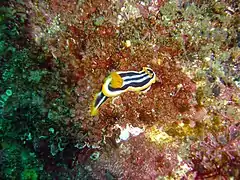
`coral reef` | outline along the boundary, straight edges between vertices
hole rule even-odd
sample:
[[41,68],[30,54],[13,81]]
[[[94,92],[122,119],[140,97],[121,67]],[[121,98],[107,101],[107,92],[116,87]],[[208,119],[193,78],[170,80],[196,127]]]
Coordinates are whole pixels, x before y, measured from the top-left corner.
[[[51,0],[47,1],[25,0],[20,1],[6,0],[0,2],[0,140],[0,161],[1,169],[0,176],[4,179],[100,179],[134,179],[238,179],[240,175],[240,126],[239,122],[240,118],[240,33],[239,24],[240,4],[235,1],[215,1],[141,0],[78,0]],[[150,67],[156,74],[156,81],[147,93],[126,92],[117,97],[110,98],[100,107],[99,115],[91,117],[90,108],[95,95],[101,88],[105,77],[115,71],[139,71],[143,67]]]

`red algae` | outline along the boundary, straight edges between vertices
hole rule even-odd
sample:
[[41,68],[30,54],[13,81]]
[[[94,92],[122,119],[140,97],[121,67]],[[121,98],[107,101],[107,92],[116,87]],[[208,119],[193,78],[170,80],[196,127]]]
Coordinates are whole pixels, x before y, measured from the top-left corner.
[[136,138],[134,138],[123,144],[117,149],[113,151],[106,153],[104,151],[98,162],[93,163],[93,167],[98,170],[92,172],[94,178],[99,179],[104,179],[103,173],[104,174],[105,169],[107,169],[116,177],[120,179],[154,179],[160,176],[170,175],[173,167],[177,164],[177,159],[173,155],[174,150],[171,151],[166,149],[159,151],[157,147],[148,143],[145,139],[143,135],[141,135]]

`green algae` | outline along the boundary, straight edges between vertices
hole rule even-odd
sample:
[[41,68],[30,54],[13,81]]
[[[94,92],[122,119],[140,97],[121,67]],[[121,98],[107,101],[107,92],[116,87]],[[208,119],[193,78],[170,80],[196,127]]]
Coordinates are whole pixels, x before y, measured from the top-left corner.
[[25,169],[21,174],[21,180],[37,180],[38,179],[38,175],[36,171],[37,170],[31,169]]
[[98,160],[100,156],[100,152],[99,151],[95,151],[95,152],[91,154],[90,159],[94,161]]
[[105,19],[103,16],[99,16],[101,17],[97,17],[94,21],[94,25],[96,26],[100,26],[104,23]]
[[11,89],[7,89],[5,93],[6,93],[7,96],[12,96],[13,93]]

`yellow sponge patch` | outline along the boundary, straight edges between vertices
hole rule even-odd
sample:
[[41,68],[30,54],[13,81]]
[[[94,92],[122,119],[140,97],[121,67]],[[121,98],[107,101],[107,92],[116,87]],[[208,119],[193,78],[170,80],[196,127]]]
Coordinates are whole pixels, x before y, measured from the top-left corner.
[[115,88],[119,88],[122,87],[123,81],[123,80],[120,75],[115,72],[112,72],[110,75],[112,79],[111,83],[111,87]]

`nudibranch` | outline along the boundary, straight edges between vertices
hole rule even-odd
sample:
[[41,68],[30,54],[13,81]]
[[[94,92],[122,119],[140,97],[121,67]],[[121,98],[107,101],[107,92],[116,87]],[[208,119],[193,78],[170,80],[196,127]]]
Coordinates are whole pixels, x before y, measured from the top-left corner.
[[146,92],[150,89],[152,84],[155,83],[156,79],[156,75],[152,69],[147,67],[143,67],[142,71],[123,71],[113,72],[105,79],[104,83],[100,92],[95,95],[93,103],[91,109],[91,115],[93,116],[97,115],[99,107],[110,97],[114,97],[118,96],[123,93],[129,91],[141,92],[145,93]]

